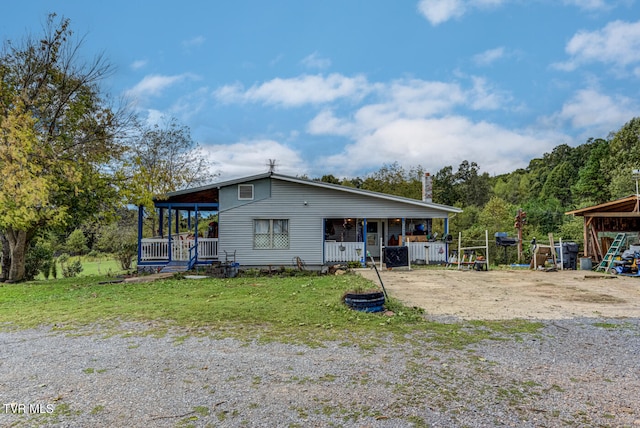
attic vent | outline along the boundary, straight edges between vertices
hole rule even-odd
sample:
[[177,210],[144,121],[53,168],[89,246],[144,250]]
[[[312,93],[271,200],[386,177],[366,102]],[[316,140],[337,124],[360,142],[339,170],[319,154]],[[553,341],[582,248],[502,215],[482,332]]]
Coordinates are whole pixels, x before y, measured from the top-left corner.
[[254,198],[254,186],[251,184],[242,184],[238,185],[238,199],[241,200],[253,200]]

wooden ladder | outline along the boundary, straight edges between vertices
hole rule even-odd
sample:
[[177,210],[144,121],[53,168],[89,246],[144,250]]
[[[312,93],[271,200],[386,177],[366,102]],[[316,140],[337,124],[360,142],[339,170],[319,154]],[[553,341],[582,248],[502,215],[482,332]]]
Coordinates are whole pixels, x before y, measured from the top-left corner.
[[626,233],[618,233],[615,238],[602,260],[597,267],[596,270],[597,271],[609,272],[615,258],[619,253],[621,248],[623,245],[626,238]]

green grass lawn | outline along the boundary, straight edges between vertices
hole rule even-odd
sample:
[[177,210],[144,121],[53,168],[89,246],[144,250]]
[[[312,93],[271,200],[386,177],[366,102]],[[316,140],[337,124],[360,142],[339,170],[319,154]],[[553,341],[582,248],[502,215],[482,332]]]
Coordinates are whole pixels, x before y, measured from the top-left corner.
[[372,288],[377,286],[354,273],[340,276],[262,277],[219,279],[169,279],[143,283],[113,282],[116,277],[90,276],[13,284],[1,284],[0,289],[0,322],[7,328],[28,328],[43,325],[74,329],[98,324],[113,329],[114,333],[120,332],[122,322],[133,321],[151,325],[149,333],[158,334],[174,327],[184,329],[191,334],[208,334],[216,336],[319,344],[324,340],[338,340],[359,341],[360,336],[377,337],[381,340],[404,340],[416,331],[426,332],[436,340],[443,340],[450,345],[462,344],[488,337],[497,332],[535,331],[540,324],[524,322],[442,324],[426,321],[422,310],[404,306],[393,298],[386,305],[395,315],[371,314],[354,311],[343,305],[341,298],[345,291],[361,286]]
[[[73,262],[79,259],[81,262],[83,270],[78,275],[82,277],[91,276],[119,275],[125,273],[127,273],[120,268],[120,263],[113,258],[108,256],[93,257],[81,256],[83,257],[72,256],[68,262]],[[58,262],[57,267],[58,278],[62,278],[62,267]],[[44,276],[41,272],[36,278],[38,280],[45,280]],[[54,279],[50,277],[49,279]]]

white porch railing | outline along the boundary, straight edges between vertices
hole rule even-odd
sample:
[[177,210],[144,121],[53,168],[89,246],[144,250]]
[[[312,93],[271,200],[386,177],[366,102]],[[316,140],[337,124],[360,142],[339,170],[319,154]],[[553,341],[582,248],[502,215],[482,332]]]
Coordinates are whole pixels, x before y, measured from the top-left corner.
[[409,242],[409,258],[412,263],[418,260],[424,261],[426,263],[443,262],[447,262],[447,253],[446,244],[443,242]]
[[363,256],[364,246],[364,242],[347,242],[325,241],[324,246],[325,262],[339,262],[360,261]]
[[[426,263],[443,263],[447,262],[447,251],[445,242],[409,242],[409,258],[412,263],[416,261],[423,261]],[[326,262],[339,262],[360,261],[363,255],[364,242],[345,242],[325,241],[325,246],[324,250]]]
[[[169,260],[168,248],[169,247],[167,238],[145,238],[141,240],[141,260],[146,261]],[[171,248],[172,256],[172,260],[178,260],[189,261],[189,249],[196,244],[194,239],[186,239],[172,238],[172,244]],[[198,238],[198,259],[202,260],[213,259],[217,258],[218,254],[218,238]]]

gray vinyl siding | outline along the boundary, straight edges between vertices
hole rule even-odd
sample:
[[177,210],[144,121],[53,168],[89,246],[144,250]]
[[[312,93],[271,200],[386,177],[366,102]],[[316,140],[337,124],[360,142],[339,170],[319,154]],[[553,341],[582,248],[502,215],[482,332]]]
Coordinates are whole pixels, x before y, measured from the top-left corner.
[[[237,190],[235,185],[220,190],[221,198],[219,221],[220,256],[223,261],[225,256],[225,249],[230,256],[235,251],[235,260],[244,266],[291,266],[297,256],[310,266],[317,266],[323,264],[323,246],[324,238],[323,219],[328,218],[435,218],[447,218],[447,212],[431,207],[427,207],[351,193],[329,188],[318,187],[280,180],[267,179],[270,183],[270,197],[252,201],[237,201]],[[254,219],[289,219],[289,249],[253,249],[253,223]],[[235,204],[228,201],[233,195],[236,199]]]
[[[224,187],[219,190],[219,195],[220,209],[231,209],[238,206],[253,203],[257,201],[269,198],[271,194],[271,179],[263,179],[261,180],[249,181],[235,184]],[[238,186],[241,185],[253,185],[254,196],[253,200],[238,200]]]

